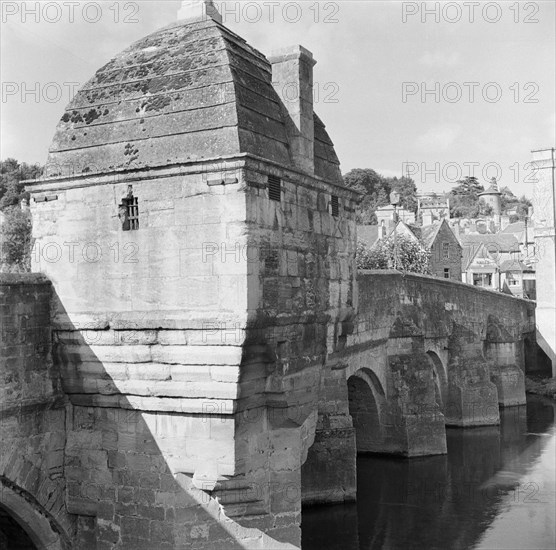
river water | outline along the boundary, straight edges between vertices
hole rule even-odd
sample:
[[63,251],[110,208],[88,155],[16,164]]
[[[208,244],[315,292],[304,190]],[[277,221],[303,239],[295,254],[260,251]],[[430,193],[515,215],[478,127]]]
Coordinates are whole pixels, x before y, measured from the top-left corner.
[[540,397],[528,396],[526,406],[501,409],[501,425],[496,427],[447,430],[448,455],[415,459],[399,459],[374,456],[360,456],[357,463],[358,479],[357,504],[314,507],[302,510],[302,549],[306,550],[455,549],[535,550],[556,548],[555,524],[556,520],[556,448],[555,403]]

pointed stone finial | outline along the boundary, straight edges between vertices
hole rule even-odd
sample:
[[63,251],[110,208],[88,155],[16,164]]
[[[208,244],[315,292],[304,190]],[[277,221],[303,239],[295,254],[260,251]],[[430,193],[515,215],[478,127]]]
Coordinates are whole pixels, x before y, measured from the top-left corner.
[[182,1],[181,7],[178,13],[178,20],[195,21],[200,21],[210,19],[212,19],[220,23],[222,22],[222,17],[215,6],[212,0],[193,0],[189,1]]

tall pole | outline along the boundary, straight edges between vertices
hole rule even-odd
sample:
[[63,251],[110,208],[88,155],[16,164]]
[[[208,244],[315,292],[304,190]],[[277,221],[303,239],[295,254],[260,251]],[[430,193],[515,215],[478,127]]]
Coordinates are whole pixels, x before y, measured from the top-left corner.
[[400,202],[400,194],[393,190],[390,194],[390,202],[394,209],[394,269],[398,270],[398,257],[397,236],[397,228],[398,222],[397,207]]
[[394,204],[394,269],[396,269],[397,271],[398,266],[398,262],[397,261],[398,257],[397,240],[397,226],[398,222],[397,211],[397,206],[398,205]]

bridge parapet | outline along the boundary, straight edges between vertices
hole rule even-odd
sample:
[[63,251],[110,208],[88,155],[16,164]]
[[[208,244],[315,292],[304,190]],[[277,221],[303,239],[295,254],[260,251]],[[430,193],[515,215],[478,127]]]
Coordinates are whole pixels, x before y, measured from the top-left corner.
[[[370,271],[359,274],[358,327],[365,328],[366,318],[372,318],[372,326],[391,326],[390,338],[409,337],[423,337],[428,348],[433,348],[436,355],[442,357],[449,382],[461,387],[487,383],[489,378],[496,386],[500,405],[524,404],[525,340],[534,341],[535,323],[535,304],[531,301],[449,280],[414,274],[403,274],[392,271]],[[454,423],[466,425],[495,421],[490,392],[476,396],[480,403],[474,406],[474,419],[464,418],[465,414],[460,412],[461,419],[453,418]],[[361,332],[353,337],[358,342],[374,337],[368,332]],[[374,308],[376,302],[389,303],[388,308]]]

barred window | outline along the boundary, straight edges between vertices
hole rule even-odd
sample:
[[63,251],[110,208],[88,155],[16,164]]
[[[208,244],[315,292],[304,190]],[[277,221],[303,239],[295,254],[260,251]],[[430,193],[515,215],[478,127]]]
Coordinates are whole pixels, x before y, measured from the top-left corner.
[[122,201],[119,207],[119,217],[122,224],[122,230],[126,231],[139,229],[139,213],[138,198],[133,196],[132,186],[129,186],[127,196],[122,198]]

